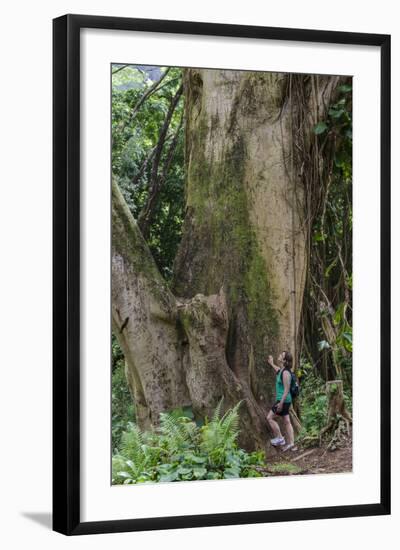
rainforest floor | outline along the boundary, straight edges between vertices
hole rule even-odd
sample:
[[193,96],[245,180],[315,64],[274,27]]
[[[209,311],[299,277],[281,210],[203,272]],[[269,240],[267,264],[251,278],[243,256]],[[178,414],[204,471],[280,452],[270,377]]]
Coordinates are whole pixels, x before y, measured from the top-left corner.
[[352,472],[352,439],[350,436],[342,446],[334,450],[329,450],[327,444],[314,447],[305,447],[297,443],[297,451],[284,451],[277,450],[276,454],[267,458],[267,466],[262,468],[256,468],[265,477],[273,476],[321,474]]

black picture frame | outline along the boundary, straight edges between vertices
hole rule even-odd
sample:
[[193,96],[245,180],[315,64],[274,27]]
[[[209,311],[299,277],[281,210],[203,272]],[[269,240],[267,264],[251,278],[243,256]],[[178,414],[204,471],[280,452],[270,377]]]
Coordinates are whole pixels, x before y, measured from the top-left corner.
[[[382,515],[390,513],[390,36],[386,35],[252,26],[80,15],[66,15],[53,20],[53,264],[53,518],[53,530],[69,535],[209,526]],[[380,378],[381,384],[380,501],[370,504],[264,511],[259,511],[87,522],[80,521],[80,185],[80,30],[86,28],[106,29],[230,37],[267,39],[381,47],[381,160],[380,183],[381,209],[381,263],[380,267],[381,283],[381,355]]]

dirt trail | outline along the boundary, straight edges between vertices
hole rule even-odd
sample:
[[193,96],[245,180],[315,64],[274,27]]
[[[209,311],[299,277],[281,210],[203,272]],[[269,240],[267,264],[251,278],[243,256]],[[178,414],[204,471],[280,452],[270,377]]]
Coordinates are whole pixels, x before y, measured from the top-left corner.
[[297,451],[290,451],[284,452],[280,451],[274,456],[267,459],[268,467],[257,469],[265,476],[308,474],[343,473],[352,471],[352,440],[350,436],[347,440],[344,446],[333,451],[327,450],[326,446],[308,448],[297,444]]

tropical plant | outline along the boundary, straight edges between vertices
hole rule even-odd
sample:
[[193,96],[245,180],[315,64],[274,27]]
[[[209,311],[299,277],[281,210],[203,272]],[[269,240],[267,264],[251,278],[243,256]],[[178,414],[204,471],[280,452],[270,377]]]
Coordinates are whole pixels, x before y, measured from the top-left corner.
[[[301,402],[300,407],[302,428],[299,435],[299,439],[304,445],[308,442],[314,442],[317,440],[321,430],[326,425],[328,409],[328,398],[326,393],[325,382],[323,379],[308,363],[303,364],[303,373],[301,387]],[[351,387],[346,387],[344,391],[344,398],[347,410],[351,411]]]
[[206,422],[201,430],[201,441],[200,448],[209,458],[210,464],[216,467],[224,465],[227,458],[227,453],[235,449],[236,441],[239,431],[238,427],[239,423],[239,419],[238,412],[241,402],[221,416],[221,411],[223,400],[221,400],[216,408],[213,416],[211,422]]
[[169,68],[123,65],[114,65],[112,83],[112,170],[129,208],[139,224],[157,264],[164,277],[169,281],[172,273],[172,265],[181,236],[184,202],[184,139],[182,83],[182,70],[178,68]]
[[[352,87],[350,81],[337,87],[334,100],[330,106],[326,118],[317,122],[314,128],[315,140],[314,149],[325,157],[314,176],[305,168],[305,182],[313,181],[311,192],[312,200],[309,256],[309,266],[302,313],[302,340],[301,351],[311,363],[315,364],[320,374],[324,379],[341,378],[349,385],[351,384],[352,320],[352,121]],[[315,165],[311,154],[309,168]],[[303,160],[305,150],[303,143],[302,154]]]
[[126,429],[129,422],[135,421],[135,407],[126,381],[125,370],[125,362],[123,354],[117,341],[113,334],[112,341],[112,447],[114,449],[119,447],[122,434]]
[[265,457],[263,452],[249,453],[237,446],[239,411],[240,403],[222,415],[222,399],[216,408],[211,420],[206,420],[203,426],[199,426],[187,416],[181,416],[181,411],[174,411],[160,414],[160,424],[158,430],[153,432],[141,432],[135,424],[130,423],[126,432],[122,435],[120,449],[113,455],[113,484],[132,484],[146,482],[155,482],[233,478],[242,477],[257,477],[261,475],[256,468],[264,465]]

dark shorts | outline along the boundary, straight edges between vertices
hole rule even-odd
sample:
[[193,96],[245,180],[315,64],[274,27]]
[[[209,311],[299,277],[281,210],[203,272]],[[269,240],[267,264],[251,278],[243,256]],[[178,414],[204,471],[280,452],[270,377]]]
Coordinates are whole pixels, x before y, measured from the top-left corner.
[[277,411],[277,407],[279,403],[279,401],[277,401],[271,408],[274,414],[280,416],[285,416],[289,414],[289,410],[291,403],[283,403],[282,411],[280,412]]

